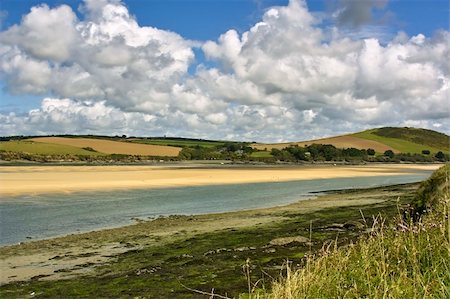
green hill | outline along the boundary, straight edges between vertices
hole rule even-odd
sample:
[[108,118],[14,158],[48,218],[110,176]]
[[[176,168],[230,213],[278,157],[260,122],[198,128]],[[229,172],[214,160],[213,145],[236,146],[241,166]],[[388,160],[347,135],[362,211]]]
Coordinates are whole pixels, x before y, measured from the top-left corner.
[[41,143],[28,140],[12,140],[10,141],[4,141],[0,142],[0,152],[5,152],[24,153],[34,155],[75,155],[98,156],[102,155],[104,154],[87,149],[80,148],[72,146],[48,143]]
[[352,136],[368,140],[376,141],[391,147],[399,152],[406,153],[416,153],[420,154],[423,150],[428,150],[434,153],[441,151],[448,153],[450,150],[450,136],[432,130],[413,128],[408,128],[385,127],[381,128],[373,129],[357,133],[350,135]]

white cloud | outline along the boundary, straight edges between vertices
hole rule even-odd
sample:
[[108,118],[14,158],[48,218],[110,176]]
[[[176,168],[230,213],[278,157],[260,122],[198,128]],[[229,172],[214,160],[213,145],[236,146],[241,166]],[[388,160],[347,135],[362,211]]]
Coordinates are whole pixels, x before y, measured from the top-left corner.
[[[216,63],[217,67],[208,67],[206,63],[198,65],[195,74],[187,70],[195,64],[193,48],[200,43],[187,40],[175,33],[151,27],[140,26],[120,0],[86,0],[81,8],[84,18],[79,21],[68,5],[51,8],[44,5],[33,8],[22,22],[0,33],[0,70],[8,91],[17,94],[53,94],[52,98],[43,99],[42,106],[23,115],[3,113],[0,117],[2,134],[85,133],[143,135],[174,135],[191,137],[269,141],[297,140],[362,130],[373,126],[414,124],[450,133],[448,102],[450,82],[450,33],[443,30],[431,38],[421,34],[411,37],[402,32],[387,42],[380,40],[379,35],[361,22],[357,24],[368,36],[351,36],[340,27],[324,28],[302,0],[291,0],[288,6],[273,7],[266,11],[261,20],[244,33],[229,30],[213,41],[206,41],[201,46],[206,58]],[[372,9],[373,5],[365,5],[363,10]],[[349,6],[354,1],[344,1]]]
[[47,59],[59,62],[67,60],[70,56],[73,48],[77,40],[77,33],[74,27],[77,20],[76,16],[69,6],[63,5],[51,10],[46,4],[32,8],[29,14],[24,17],[20,25],[14,25],[6,31],[2,33],[1,38],[4,43],[20,47],[31,56],[37,59]]

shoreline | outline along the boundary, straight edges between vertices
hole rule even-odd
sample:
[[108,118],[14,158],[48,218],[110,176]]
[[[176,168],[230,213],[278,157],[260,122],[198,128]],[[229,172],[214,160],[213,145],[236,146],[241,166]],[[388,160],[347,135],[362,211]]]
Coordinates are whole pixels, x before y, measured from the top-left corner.
[[368,177],[382,175],[392,175],[392,176],[420,171],[431,171],[439,168],[441,164],[383,164],[379,165],[346,166],[338,165],[298,166],[258,167],[231,167],[221,165],[217,167],[193,165],[143,166],[16,166],[0,167],[0,197],[14,197],[30,195],[67,193],[89,191],[108,191],[134,189],[148,189],[216,185],[242,184],[251,183],[280,182],[303,180],[356,177]]
[[76,233],[13,244],[0,246],[0,264],[3,270],[0,276],[0,285],[16,281],[69,279],[90,273],[96,273],[96,267],[111,264],[121,253],[159,246],[169,246],[173,243],[206,233],[221,232],[229,230],[233,231],[246,228],[256,229],[285,221],[290,221],[290,215],[306,215],[321,210],[363,206],[385,203],[390,197],[394,201],[398,196],[399,185],[404,189],[414,189],[417,183],[397,185],[347,190],[343,192],[322,194],[313,196],[308,200],[301,200],[290,204],[271,207],[219,213],[211,213],[196,215],[177,215],[157,218],[152,220],[138,221],[128,225]]

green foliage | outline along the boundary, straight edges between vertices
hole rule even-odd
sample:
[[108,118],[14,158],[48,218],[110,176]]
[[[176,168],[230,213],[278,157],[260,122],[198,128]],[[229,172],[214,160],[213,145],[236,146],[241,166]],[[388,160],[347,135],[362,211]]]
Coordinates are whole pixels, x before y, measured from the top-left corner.
[[[449,196],[449,191],[450,169],[450,164],[446,164],[446,165],[440,168],[431,175],[430,178],[422,183],[418,191],[411,204],[412,210],[412,214],[415,218],[419,217],[428,210],[433,209],[437,205],[438,199],[444,196]],[[443,193],[447,192],[447,194]]]
[[443,152],[442,151],[438,151],[440,152],[436,153],[435,158],[436,158],[441,161],[444,161],[445,160],[445,156]]
[[376,153],[374,149],[370,148],[368,149],[367,150],[367,154],[370,156],[374,156]]
[[367,154],[366,150],[361,150],[354,148],[339,149],[332,145],[328,144],[314,144],[307,146],[303,147],[295,146],[290,146],[285,148],[281,150],[273,148],[271,152],[272,156],[276,158],[281,161],[325,161],[356,160],[364,160],[367,158]]
[[393,158],[395,154],[394,153],[392,150],[387,150],[384,152],[384,156],[391,158]]

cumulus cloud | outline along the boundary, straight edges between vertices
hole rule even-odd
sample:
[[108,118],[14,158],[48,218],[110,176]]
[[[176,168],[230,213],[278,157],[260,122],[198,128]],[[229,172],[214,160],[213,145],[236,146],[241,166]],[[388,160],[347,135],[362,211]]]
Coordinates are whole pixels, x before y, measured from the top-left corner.
[[[33,7],[30,13],[24,17],[20,25],[13,26],[0,34],[0,39],[3,44],[2,51],[2,69],[10,91],[33,93],[52,93],[59,96],[80,99],[105,100],[125,110],[136,111],[147,102],[155,102],[150,109],[157,109],[164,104],[173,85],[185,74],[194,58],[191,42],[184,39],[176,33],[161,30],[151,27],[141,27],[120,1],[108,1],[86,1],[82,9],[87,17],[85,21],[79,21],[70,7],[64,5],[51,9],[45,5]],[[42,78],[38,80],[30,80],[29,76]],[[36,71],[30,73],[30,67]]]
[[385,7],[388,1],[389,0],[341,0],[337,3],[339,4],[338,8],[335,13],[338,25],[345,26],[355,27],[359,27],[365,24],[371,23],[374,21],[373,10],[376,9],[381,9]]
[[[450,126],[448,104],[450,61],[450,33],[442,30],[430,38],[421,34],[414,36],[399,33],[387,43],[381,41],[377,35],[361,38],[350,37],[341,28],[341,21],[364,27],[371,9],[382,6],[387,2],[361,1],[342,1],[341,20],[331,27],[321,26],[321,20],[310,13],[304,0],[291,0],[287,6],[272,7],[265,12],[260,21],[242,34],[230,29],[217,39],[200,43],[187,40],[175,33],[151,27],[141,27],[120,0],[86,0],[81,8],[84,18],[80,21],[68,5],[51,8],[45,5],[34,7],[22,21],[0,33],[0,70],[7,89],[12,93],[54,95],[44,99],[40,107],[22,115],[12,113],[0,115],[2,132],[6,134],[85,133],[186,136],[191,137],[269,141],[299,140],[356,131],[375,126],[415,124],[449,133]],[[187,72],[196,63],[193,48],[199,46],[215,67],[200,63],[194,72]]]

